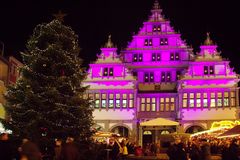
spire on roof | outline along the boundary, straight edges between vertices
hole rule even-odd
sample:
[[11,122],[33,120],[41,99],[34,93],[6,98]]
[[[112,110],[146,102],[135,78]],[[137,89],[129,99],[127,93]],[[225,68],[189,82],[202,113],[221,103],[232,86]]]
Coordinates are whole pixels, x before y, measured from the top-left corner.
[[158,0],[155,0],[152,10],[151,9],[152,15],[150,17],[149,21],[160,21],[164,20],[163,16],[161,15],[162,9],[160,7]]
[[114,48],[114,45],[112,41],[111,40],[111,35],[109,35],[108,38],[107,44],[106,42],[104,47],[107,48]]
[[153,7],[153,10],[157,10],[161,8],[160,7],[158,0],[155,0]]
[[204,45],[214,45],[214,44],[210,37],[210,33],[208,31],[207,33],[207,37],[205,41],[204,40]]

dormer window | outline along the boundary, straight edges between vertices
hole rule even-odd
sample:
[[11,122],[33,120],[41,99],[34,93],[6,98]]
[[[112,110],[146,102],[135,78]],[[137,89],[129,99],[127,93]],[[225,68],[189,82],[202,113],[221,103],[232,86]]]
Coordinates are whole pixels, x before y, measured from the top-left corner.
[[170,53],[170,60],[172,60],[173,62],[174,58],[174,53]]
[[153,28],[153,32],[160,32],[161,30],[161,26],[159,25],[154,25]]
[[175,54],[175,60],[179,60],[180,58],[179,57],[179,53],[177,51]]
[[208,66],[204,66],[204,75],[208,75]]
[[153,26],[153,32],[156,32],[157,30],[157,26]]
[[149,44],[147,45],[152,46],[152,39],[149,39]]
[[108,68],[104,68],[103,75],[104,76],[108,76]]
[[142,54],[134,54],[133,57],[133,62],[142,62],[143,57]]
[[160,53],[156,54],[157,53],[152,53],[152,61],[161,61],[161,57]]
[[146,46],[152,46],[152,39],[145,39],[144,44]]
[[209,74],[212,74],[210,75],[214,74],[214,66],[209,66]]
[[144,82],[154,82],[154,73],[152,72],[148,73],[145,73],[144,76]]
[[154,52],[152,55],[152,61],[156,61],[156,54]]
[[161,82],[165,82],[165,72],[162,72],[161,75]]
[[208,74],[213,75],[214,73],[214,66],[204,66],[204,75],[210,75]]
[[109,76],[113,76],[113,68],[109,68]]
[[168,45],[168,39],[166,38],[160,38],[160,45]]
[[142,58],[142,54],[138,54],[138,61],[141,62],[142,62],[143,56]]
[[180,57],[178,52],[174,53],[170,53],[170,60],[172,61],[177,60],[175,61],[180,60]]
[[148,46],[148,39],[145,39],[144,45],[147,46]]
[[167,72],[167,74],[166,81],[169,82],[171,81],[171,76],[170,72]]
[[103,76],[113,76],[113,68],[104,68],[103,72]]
[[180,78],[181,73],[182,72],[178,71],[176,73],[176,79],[179,80]]

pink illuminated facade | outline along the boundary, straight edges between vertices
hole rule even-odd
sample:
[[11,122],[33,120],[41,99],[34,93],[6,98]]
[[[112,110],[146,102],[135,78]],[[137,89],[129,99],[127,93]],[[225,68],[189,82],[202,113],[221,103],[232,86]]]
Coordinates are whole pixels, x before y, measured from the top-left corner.
[[[91,64],[88,72],[88,76],[84,83],[90,86],[87,95],[95,101],[94,119],[99,128],[105,131],[117,132],[121,134],[137,140],[140,144],[158,140],[156,135],[172,132],[193,132],[208,129],[213,121],[224,120],[235,120],[239,118],[238,110],[239,106],[238,97],[238,76],[229,65],[229,61],[223,59],[217,50],[217,46],[213,43],[208,35],[206,40],[200,48],[200,52],[195,55],[190,47],[181,39],[181,35],[175,31],[170,25],[170,21],[165,19],[157,1],[156,1],[151,12],[149,19],[143,25],[126,48],[121,51],[121,56],[117,55],[117,51],[110,38],[103,49],[101,47],[101,52],[96,62]],[[158,127],[154,126],[150,127],[140,127],[141,122],[153,119],[158,117],[180,122],[180,126],[166,126]],[[144,136],[145,131],[153,137]]]

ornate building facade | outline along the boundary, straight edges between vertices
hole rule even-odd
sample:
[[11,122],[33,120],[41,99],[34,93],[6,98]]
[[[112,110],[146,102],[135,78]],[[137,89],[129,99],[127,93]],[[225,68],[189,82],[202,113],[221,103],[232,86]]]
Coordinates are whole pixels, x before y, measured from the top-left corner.
[[[94,119],[99,128],[105,131],[117,132],[121,134],[142,142],[144,135],[152,135],[151,139],[157,135],[172,132],[186,132],[190,133],[203,130],[208,129],[213,121],[224,120],[235,120],[239,118],[238,86],[237,85],[239,80],[238,76],[229,65],[229,61],[223,59],[217,50],[217,46],[213,43],[208,35],[206,40],[200,48],[200,53],[194,54],[191,48],[181,39],[181,35],[175,31],[170,25],[170,21],[164,18],[158,2],[155,1],[148,21],[144,22],[138,33],[134,36],[128,46],[117,55],[117,48],[115,48],[110,38],[104,47],[96,62],[91,64],[88,73],[88,77],[83,84],[91,86],[86,95],[94,101]],[[141,123],[158,118],[162,118],[179,122],[179,126],[160,126],[141,127]]]

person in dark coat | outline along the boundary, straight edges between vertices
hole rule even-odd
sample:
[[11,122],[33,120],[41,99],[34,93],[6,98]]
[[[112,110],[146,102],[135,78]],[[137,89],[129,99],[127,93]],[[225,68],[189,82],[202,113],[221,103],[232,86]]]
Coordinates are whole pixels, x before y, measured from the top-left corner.
[[184,145],[181,141],[178,145],[177,143],[177,150],[175,154],[176,154],[176,156],[177,160],[188,160],[186,151],[185,150]]
[[79,160],[80,158],[80,154],[78,149],[75,143],[74,144],[74,139],[72,137],[68,137],[66,141],[66,144],[63,145],[60,155],[60,160]]
[[201,160],[200,153],[200,151],[197,145],[193,143],[190,148],[189,153],[190,159],[193,160]]
[[203,138],[202,142],[201,151],[201,156],[202,156],[201,160],[211,160],[211,158],[210,145],[205,138],[204,140]]
[[229,152],[229,144],[228,143],[224,144],[224,146],[222,148],[221,155],[222,153],[222,160],[229,160],[230,155]]
[[6,133],[2,133],[0,136],[0,158],[6,160],[12,160],[12,149],[11,144],[9,140],[8,134]]
[[42,156],[40,151],[37,145],[29,140],[27,139],[23,139],[23,143],[21,147],[20,148],[21,158],[29,160],[42,160]]
[[238,155],[239,149],[239,145],[238,147],[236,139],[233,139],[231,145],[230,143],[229,151],[229,155],[230,155],[229,159],[234,160],[239,160]]
[[176,143],[172,143],[169,147],[167,151],[167,154],[169,158],[169,160],[178,160],[178,157],[176,156],[177,148],[177,144]]

